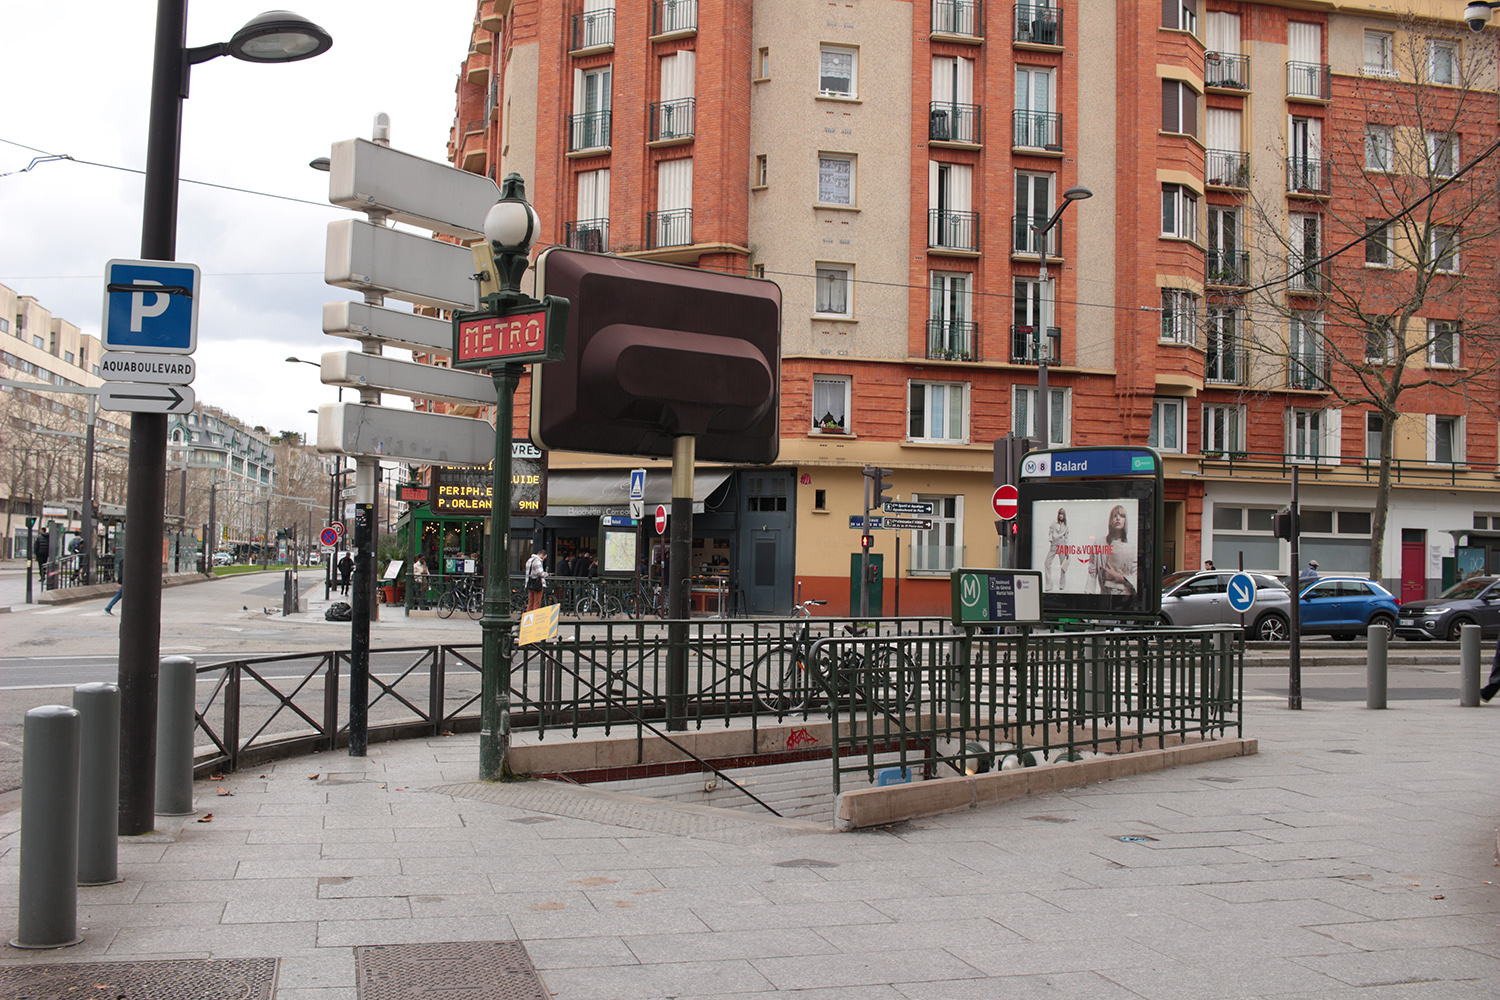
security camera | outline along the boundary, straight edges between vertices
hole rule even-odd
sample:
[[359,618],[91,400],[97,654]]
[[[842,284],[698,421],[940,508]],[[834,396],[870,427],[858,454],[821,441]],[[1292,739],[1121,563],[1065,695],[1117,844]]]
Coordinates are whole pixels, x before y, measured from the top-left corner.
[[1475,32],[1482,32],[1491,17],[1491,5],[1487,2],[1472,2],[1467,5],[1463,16],[1470,29]]

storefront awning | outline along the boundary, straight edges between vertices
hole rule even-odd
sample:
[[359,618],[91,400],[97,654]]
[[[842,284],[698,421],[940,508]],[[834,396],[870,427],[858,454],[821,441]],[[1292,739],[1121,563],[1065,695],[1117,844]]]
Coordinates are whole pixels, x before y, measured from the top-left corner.
[[[608,514],[628,515],[630,478],[629,469],[607,470],[571,470],[549,469],[547,478],[548,516],[590,516]],[[728,479],[733,470],[713,469],[694,472],[693,492],[694,512],[702,514],[704,501]],[[658,504],[671,505],[671,478],[669,469],[647,475],[645,494],[645,504],[649,512]]]

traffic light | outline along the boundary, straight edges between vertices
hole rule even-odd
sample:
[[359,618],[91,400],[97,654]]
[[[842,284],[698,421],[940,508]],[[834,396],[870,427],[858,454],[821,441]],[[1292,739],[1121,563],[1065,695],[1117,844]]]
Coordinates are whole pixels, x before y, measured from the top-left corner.
[[892,498],[886,494],[894,487],[885,478],[892,475],[892,470],[873,466],[864,466],[863,475],[869,479],[867,494],[868,501],[865,506],[867,511],[881,509],[885,503]]
[[861,547],[867,549],[873,546],[874,538],[873,540],[873,535],[866,533],[861,535]]
[[1290,541],[1293,536],[1292,515],[1289,507],[1276,512],[1273,516],[1273,529],[1276,537]]

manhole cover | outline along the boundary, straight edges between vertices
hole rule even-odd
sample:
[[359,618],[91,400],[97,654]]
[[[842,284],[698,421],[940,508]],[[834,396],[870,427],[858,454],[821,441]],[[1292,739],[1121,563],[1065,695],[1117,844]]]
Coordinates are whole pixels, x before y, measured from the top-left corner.
[[54,964],[0,967],[0,995],[7,1000],[27,1000],[64,997],[145,1000],[272,1000],[276,983],[277,959],[246,959],[158,961]]
[[1063,823],[1074,822],[1071,818],[1047,815],[1037,815],[1024,818],[1030,821],[1036,821],[1054,823]]
[[838,867],[837,863],[812,859],[795,859],[786,861],[774,863],[774,866],[788,868],[833,868]]
[[357,986],[359,1000],[407,1000],[416,996],[432,1000],[550,1000],[521,941],[480,941],[355,947]]
[[1122,842],[1128,843],[1145,842],[1152,842],[1157,841],[1157,838],[1144,835],[1125,835],[1112,838]]

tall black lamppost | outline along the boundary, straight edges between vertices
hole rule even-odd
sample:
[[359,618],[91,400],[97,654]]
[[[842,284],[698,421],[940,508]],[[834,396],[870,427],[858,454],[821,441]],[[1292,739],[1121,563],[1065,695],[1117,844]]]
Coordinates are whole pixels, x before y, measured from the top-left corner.
[[[160,648],[160,552],[164,529],[167,417],[165,413],[133,413],[128,468],[123,625],[120,634],[119,677],[121,692],[121,757],[119,831],[123,836],[149,832],[154,824],[157,671]],[[323,29],[288,11],[269,11],[249,21],[226,42],[191,48],[186,45],[187,0],[158,0],[144,192],[141,258],[151,260],[174,261],[183,102],[188,94],[190,67],[225,54],[249,62],[290,62],[318,55],[330,48],[332,39]]]
[[1050,327],[1055,302],[1047,296],[1048,264],[1047,234],[1056,226],[1066,209],[1075,201],[1092,197],[1092,190],[1082,186],[1074,186],[1063,192],[1063,202],[1042,226],[1030,226],[1036,238],[1040,258],[1038,292],[1038,332],[1035,341],[1036,358],[1038,363],[1038,396],[1036,404],[1036,425],[1042,449],[1050,449],[1050,405],[1048,379],[1048,349],[1046,341]]

